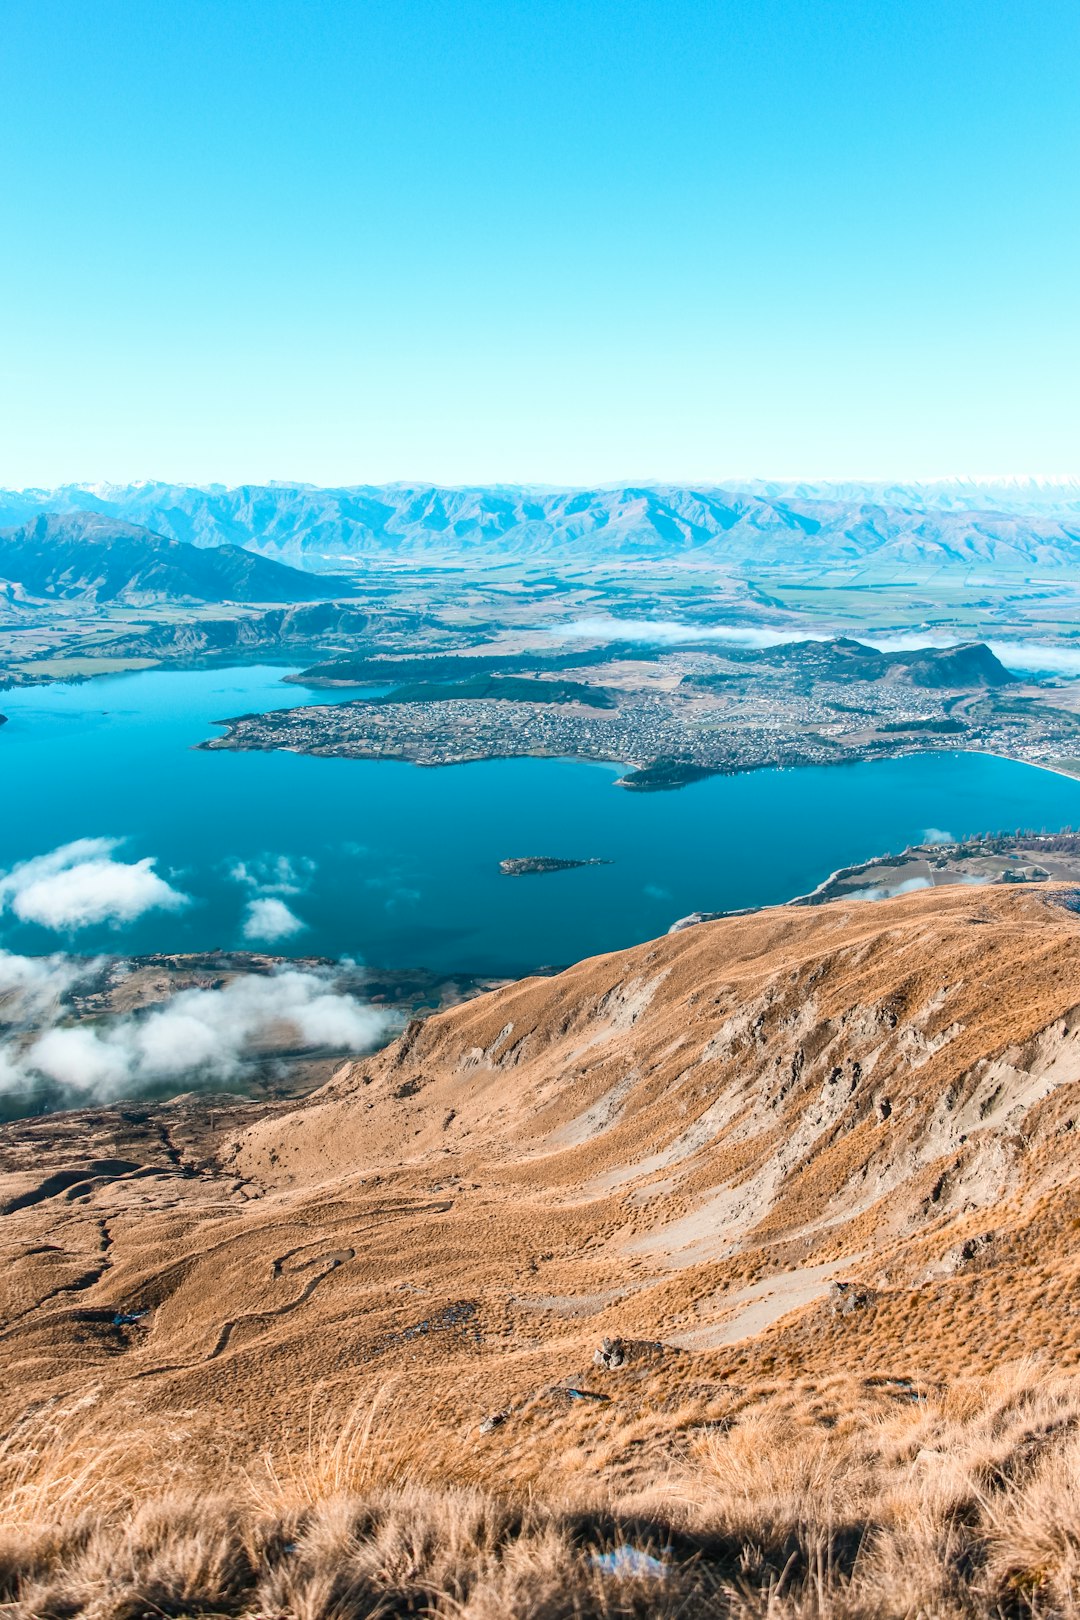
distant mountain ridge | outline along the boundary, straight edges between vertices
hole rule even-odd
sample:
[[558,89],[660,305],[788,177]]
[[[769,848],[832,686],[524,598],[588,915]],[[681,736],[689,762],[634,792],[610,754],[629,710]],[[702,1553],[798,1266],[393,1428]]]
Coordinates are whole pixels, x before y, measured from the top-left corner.
[[959,477],[926,481],[870,481],[752,480],[745,485],[746,491],[771,499],[799,499],[848,501],[930,512],[988,512],[1025,516],[1047,516],[1070,519],[1080,514],[1080,478],[1050,478],[1021,476],[993,478]]
[[141,526],[103,514],[41,514],[15,529],[0,532],[0,592],[5,583],[23,598],[143,605],[165,602],[289,602],[326,597],[332,584],[341,595],[350,592],[349,581],[323,580],[230,543],[205,549],[157,534]]
[[939,485],[847,485],[759,483],[744,487],[653,485],[561,490],[499,486],[450,488],[421,484],[324,488],[300,484],[201,487],[150,482],[126,486],[69,486],[49,491],[0,492],[0,523],[22,524],[44,512],[90,512],[139,525],[166,537],[203,548],[230,544],[311,570],[332,569],[351,559],[427,562],[596,562],[628,560],[700,561],[750,572],[764,568],[849,569],[871,566],[877,574],[909,572],[912,567],[977,568],[1010,572],[1080,570],[1080,483],[1008,482],[985,486],[963,480]]

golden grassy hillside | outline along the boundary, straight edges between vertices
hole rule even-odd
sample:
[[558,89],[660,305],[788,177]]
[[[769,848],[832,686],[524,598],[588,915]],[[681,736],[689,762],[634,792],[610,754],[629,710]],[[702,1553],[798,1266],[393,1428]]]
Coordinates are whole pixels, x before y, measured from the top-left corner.
[[[711,924],[502,990],[433,1017],[297,1106],[104,1110],[0,1131],[0,1425],[8,1539],[0,1558],[11,1614],[231,1613],[307,1617],[384,1613],[1071,1614],[1080,1518],[1074,1511],[1080,1386],[1080,1183],[1073,1122],[1080,1117],[1080,920],[1062,891],[952,888],[876,903],[771,911]],[[603,1562],[622,1542],[646,1550],[658,1565]]]

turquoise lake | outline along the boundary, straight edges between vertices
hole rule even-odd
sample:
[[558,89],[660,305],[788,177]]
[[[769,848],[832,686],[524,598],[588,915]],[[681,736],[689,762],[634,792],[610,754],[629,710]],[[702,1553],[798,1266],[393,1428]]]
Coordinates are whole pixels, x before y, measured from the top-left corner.
[[[640,795],[613,786],[621,768],[567,760],[505,760],[430,770],[403,764],[195,750],[223,717],[326,699],[326,694],[283,683],[280,666],[110,676],[77,686],[32,687],[0,694],[8,724],[0,728],[0,870],[84,836],[124,839],[118,858],[155,857],[159,872],[192,899],[181,912],[152,912],[122,928],[96,927],[65,935],[0,917],[0,947],[22,951],[144,952],[244,948],[243,921],[252,892],[231,875],[237,866],[288,858],[305,873],[289,903],[305,930],[270,948],[286,954],[349,955],[376,965],[509,975],[570,961],[654,936],[691,910],[719,910],[779,901],[811,888],[836,867],[917,841],[932,827],[956,836],[992,828],[1055,828],[1080,823],[1080,783],[1011,761],[964,753],[931,754],[844,767],[760,772],[707,780],[676,792]],[[499,859],[532,854],[609,860],[610,865],[518,879],[499,874]]]

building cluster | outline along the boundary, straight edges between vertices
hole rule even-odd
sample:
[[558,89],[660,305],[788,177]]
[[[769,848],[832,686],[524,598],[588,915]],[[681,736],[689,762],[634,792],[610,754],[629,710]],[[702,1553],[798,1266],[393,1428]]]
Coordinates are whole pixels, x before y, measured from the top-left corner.
[[[772,765],[822,764],[903,754],[935,748],[977,748],[1037,761],[1061,757],[1080,728],[1080,719],[1048,705],[1000,701],[991,693],[929,690],[901,682],[816,679],[811,671],[793,666],[732,666],[717,673],[716,684],[646,685],[618,690],[618,707],[599,710],[576,704],[542,704],[485,697],[396,702],[355,700],[242,717],[211,747],[275,748],[342,757],[399,759],[430,766],[521,755],[591,758],[639,767],[667,760],[725,774]],[[602,670],[582,672],[602,680]]]

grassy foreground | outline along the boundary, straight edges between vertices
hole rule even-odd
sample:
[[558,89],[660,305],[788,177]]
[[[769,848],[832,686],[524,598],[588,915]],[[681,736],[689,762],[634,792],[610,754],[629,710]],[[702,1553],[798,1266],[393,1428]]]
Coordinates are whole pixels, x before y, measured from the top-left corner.
[[8,1620],[132,1620],[144,1616],[234,1616],[265,1620],[346,1620],[350,1617],[420,1615],[473,1620],[617,1616],[899,1620],[903,1617],[1073,1616],[1080,1612],[1080,1383],[1029,1362],[942,1389],[896,1388],[864,1400],[852,1389],[775,1386],[740,1392],[730,1418],[688,1434],[663,1475],[635,1494],[612,1500],[575,1477],[573,1454],[555,1454],[537,1488],[510,1499],[469,1477],[470,1439],[451,1455],[408,1430],[408,1403],[398,1394],[367,1396],[341,1420],[314,1411],[304,1445],[228,1463],[201,1477],[184,1459],[202,1451],[178,1426],[103,1436],[95,1430],[92,1395],[76,1410],[39,1413],[6,1441],[0,1460],[0,1613]]

